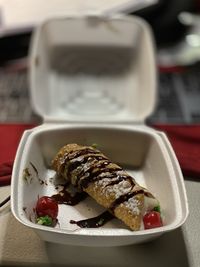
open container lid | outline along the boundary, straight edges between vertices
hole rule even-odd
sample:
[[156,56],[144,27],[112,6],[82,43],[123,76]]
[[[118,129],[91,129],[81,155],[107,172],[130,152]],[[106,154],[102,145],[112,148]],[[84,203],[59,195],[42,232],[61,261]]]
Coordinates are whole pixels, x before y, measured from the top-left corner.
[[148,25],[142,20],[133,16],[101,16],[71,16],[60,18],[55,18],[47,20],[37,27],[32,40],[30,58],[30,84],[32,105],[35,111],[43,118],[45,122],[78,122],[141,123],[151,114],[155,106],[156,92],[156,68],[153,42],[151,32]]

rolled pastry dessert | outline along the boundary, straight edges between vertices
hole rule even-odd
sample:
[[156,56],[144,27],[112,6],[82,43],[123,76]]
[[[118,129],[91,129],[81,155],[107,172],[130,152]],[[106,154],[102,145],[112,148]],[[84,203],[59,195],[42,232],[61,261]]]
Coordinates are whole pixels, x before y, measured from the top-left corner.
[[55,157],[52,162],[52,166],[58,175],[63,177],[73,185],[82,191],[84,191],[94,199],[98,203],[107,209],[116,217],[122,221],[133,230],[138,230],[141,228],[142,218],[145,212],[151,209],[159,204],[157,199],[146,189],[138,184],[133,177],[132,177],[118,165],[112,162],[102,153],[97,149],[93,147],[74,144],[68,144],[61,148]]

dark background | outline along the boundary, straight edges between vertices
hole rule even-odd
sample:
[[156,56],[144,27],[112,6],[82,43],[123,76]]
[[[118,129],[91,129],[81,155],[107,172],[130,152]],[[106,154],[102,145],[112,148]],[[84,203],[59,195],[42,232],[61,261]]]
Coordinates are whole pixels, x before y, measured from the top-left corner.
[[[31,30],[23,33],[1,37],[0,42],[0,122],[40,122],[41,120],[38,116],[34,114],[30,106],[27,77],[27,57],[31,35]],[[186,64],[181,66],[174,64],[171,66],[158,66],[158,101],[155,111],[148,119],[148,123],[192,124],[200,123],[200,65],[198,61],[193,64]],[[185,11],[189,12],[198,16],[200,9],[200,1],[184,0],[160,0],[158,4],[139,11],[134,13],[148,21],[152,28],[156,43],[158,53],[163,48],[167,49],[172,47],[183,41],[191,27],[183,25],[178,18],[181,13]]]

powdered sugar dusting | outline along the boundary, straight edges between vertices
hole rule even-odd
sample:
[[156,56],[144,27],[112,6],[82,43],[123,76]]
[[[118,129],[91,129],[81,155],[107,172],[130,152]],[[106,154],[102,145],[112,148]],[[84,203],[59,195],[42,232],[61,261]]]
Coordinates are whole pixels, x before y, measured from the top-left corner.
[[140,201],[137,199],[133,197],[129,199],[127,200],[129,201],[125,201],[123,204],[124,205],[132,212],[137,215],[141,214],[140,213],[139,204],[140,206]]
[[112,186],[108,186],[104,188],[105,194],[115,194],[115,198],[119,198],[122,195],[124,195],[130,192],[132,188],[132,186],[128,181],[124,180],[119,183]]
[[116,177],[112,178],[108,178],[106,177],[96,182],[95,183],[96,188],[97,187],[101,186],[103,188],[107,186],[110,182],[118,180],[118,178]]

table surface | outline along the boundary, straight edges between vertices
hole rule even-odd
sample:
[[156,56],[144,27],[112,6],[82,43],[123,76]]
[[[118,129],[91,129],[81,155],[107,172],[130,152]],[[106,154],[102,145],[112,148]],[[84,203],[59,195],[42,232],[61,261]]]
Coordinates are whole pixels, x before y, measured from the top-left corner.
[[[188,267],[200,267],[199,247],[200,243],[200,205],[200,182],[186,180],[185,183],[188,197],[190,214],[185,224],[180,228],[165,234],[153,241],[145,244],[117,247],[104,248],[84,247],[77,247],[55,244],[42,241],[33,230],[26,227],[21,224],[15,219],[11,213],[9,203],[0,209],[0,263],[14,265],[26,265],[31,263],[35,266],[48,265],[56,266],[59,264],[65,264],[65,266],[133,266],[133,262],[139,266],[155,267],[159,266]],[[0,196],[3,199],[10,194],[10,186],[0,187]]]

